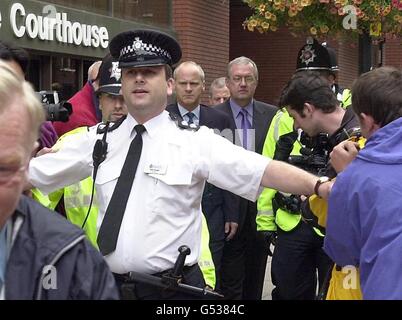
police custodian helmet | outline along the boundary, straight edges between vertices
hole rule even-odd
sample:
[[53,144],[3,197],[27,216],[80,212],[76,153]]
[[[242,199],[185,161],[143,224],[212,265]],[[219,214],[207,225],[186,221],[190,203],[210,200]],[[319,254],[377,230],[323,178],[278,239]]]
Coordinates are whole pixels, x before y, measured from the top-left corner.
[[118,59],[120,68],[124,68],[148,66],[169,65],[171,66],[179,61],[182,55],[180,46],[176,40],[169,35],[158,31],[150,30],[134,30],[120,33],[111,40],[109,47],[111,55],[116,59]]
[[99,69],[98,80],[99,78],[99,87],[95,94],[106,93],[116,95],[120,95],[121,83],[121,70],[118,66],[118,61],[114,59],[109,53],[103,59]]
[[331,71],[339,71],[339,67],[338,64],[335,50],[331,47],[330,48],[326,42],[322,43],[322,44],[328,52],[329,54],[331,66]]
[[331,64],[331,58],[329,53],[327,49],[323,46],[315,39],[308,37],[305,45],[299,50],[297,60],[297,66],[296,71],[307,70],[325,70],[332,71]]

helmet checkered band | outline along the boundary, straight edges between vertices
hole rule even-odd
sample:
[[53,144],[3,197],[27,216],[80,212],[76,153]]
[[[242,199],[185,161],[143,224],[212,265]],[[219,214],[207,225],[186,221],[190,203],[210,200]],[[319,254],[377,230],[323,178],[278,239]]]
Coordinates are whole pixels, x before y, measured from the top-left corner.
[[165,56],[167,59],[171,60],[171,55],[165,50],[161,48],[154,45],[145,43],[137,37],[136,37],[132,44],[122,48],[120,52],[120,56],[123,57],[127,55],[132,53],[139,54],[150,54],[154,53],[156,54]]

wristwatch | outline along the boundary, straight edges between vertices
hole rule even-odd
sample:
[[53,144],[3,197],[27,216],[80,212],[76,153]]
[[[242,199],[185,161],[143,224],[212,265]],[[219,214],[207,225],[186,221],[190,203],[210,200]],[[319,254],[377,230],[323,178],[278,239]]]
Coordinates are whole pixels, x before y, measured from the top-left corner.
[[314,194],[321,198],[321,197],[318,192],[320,185],[322,184],[330,181],[330,178],[326,176],[322,176],[320,177],[319,177],[315,185],[314,190]]

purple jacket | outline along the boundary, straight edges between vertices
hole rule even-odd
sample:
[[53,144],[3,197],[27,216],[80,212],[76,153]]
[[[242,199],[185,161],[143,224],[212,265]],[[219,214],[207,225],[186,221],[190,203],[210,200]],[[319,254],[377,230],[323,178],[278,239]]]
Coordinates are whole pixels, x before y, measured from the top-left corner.
[[338,176],[330,195],[328,212],[327,229],[324,246],[326,253],[340,266],[350,265],[359,266],[360,270],[360,279],[364,299],[402,299],[402,153],[402,117],[376,131],[368,140],[364,149],[360,151],[356,159]]

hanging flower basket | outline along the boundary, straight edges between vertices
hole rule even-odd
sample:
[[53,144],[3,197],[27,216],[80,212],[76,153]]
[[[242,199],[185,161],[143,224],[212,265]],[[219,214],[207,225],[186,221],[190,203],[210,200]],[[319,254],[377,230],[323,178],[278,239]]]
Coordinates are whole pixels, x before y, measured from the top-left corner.
[[311,35],[318,38],[323,38],[344,36],[353,38],[360,34],[367,33],[377,39],[385,39],[385,37],[391,37],[395,38],[402,35],[402,0],[392,0],[387,1],[383,0],[344,0],[242,0],[246,3],[253,9],[254,13],[244,21],[243,26],[250,31],[259,31],[260,33],[273,32],[282,27],[287,27],[292,34]]

